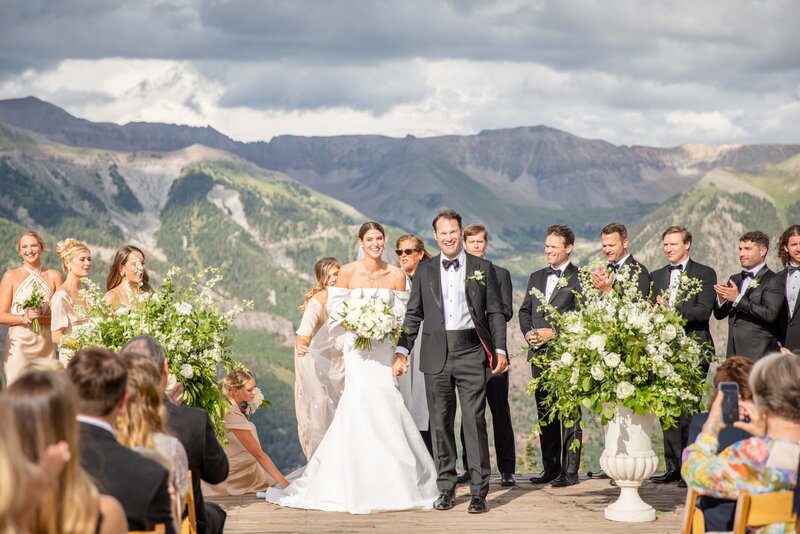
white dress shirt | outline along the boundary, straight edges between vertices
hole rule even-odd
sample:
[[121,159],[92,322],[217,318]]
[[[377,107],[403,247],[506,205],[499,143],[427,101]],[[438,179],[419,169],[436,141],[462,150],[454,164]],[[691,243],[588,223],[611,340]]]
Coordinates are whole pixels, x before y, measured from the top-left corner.
[[[788,313],[790,318],[792,317],[795,309],[798,297],[798,293],[800,292],[800,271],[795,271],[788,275],[786,282],[786,296],[789,307]],[[790,267],[795,265],[789,264]]]
[[77,415],[76,419],[79,423],[83,423],[98,427],[103,429],[107,431],[113,435],[114,433],[112,426],[105,421],[95,417],[83,415]]
[[459,263],[458,268],[451,267],[445,270],[443,263],[446,258],[441,255],[440,270],[445,326],[445,330],[463,330],[474,329],[475,326],[470,314],[467,302],[465,289],[466,281],[466,252],[462,249],[456,258]]
[[754,275],[745,279],[744,279],[740,288],[739,295],[733,303],[733,307],[737,306],[743,295],[744,295],[752,281],[754,280],[758,273],[762,268],[766,266],[766,262],[762,262],[762,263],[751,269],[743,269],[750,272]]
[[566,269],[570,263],[569,259],[559,266],[552,266],[553,269],[561,271],[561,276],[557,277],[554,273],[549,273],[547,277],[545,293],[545,298],[546,302],[549,302],[555,289],[558,282],[564,275]]
[[679,282],[681,274],[686,271],[689,259],[688,255],[687,258],[678,264],[669,264],[675,266],[680,265],[682,269],[674,269],[670,271],[669,296],[669,302],[670,308],[674,306],[677,294],[677,290],[679,286]]

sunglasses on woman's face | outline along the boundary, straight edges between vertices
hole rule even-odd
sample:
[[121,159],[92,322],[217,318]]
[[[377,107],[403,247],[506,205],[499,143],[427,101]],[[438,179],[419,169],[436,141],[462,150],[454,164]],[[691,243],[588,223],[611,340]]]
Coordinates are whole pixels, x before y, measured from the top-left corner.
[[406,248],[408,249],[396,249],[395,251],[398,257],[400,256],[407,255],[411,255],[417,251],[414,249]]

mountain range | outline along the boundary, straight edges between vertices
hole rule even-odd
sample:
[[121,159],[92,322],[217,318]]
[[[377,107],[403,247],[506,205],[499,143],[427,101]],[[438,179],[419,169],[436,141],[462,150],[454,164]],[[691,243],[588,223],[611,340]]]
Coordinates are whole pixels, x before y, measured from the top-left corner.
[[[717,269],[720,279],[738,270],[736,243],[740,234],[758,227],[774,238],[787,224],[800,222],[800,144],[714,146],[691,144],[670,148],[616,146],[542,126],[485,131],[476,135],[423,138],[370,136],[303,137],[282,135],[267,142],[240,143],[213,129],[153,123],[96,123],[73,116],[53,105],[31,97],[0,101],[0,268],[18,265],[14,242],[23,227],[40,229],[51,247],[60,239],[75,236],[90,243],[95,261],[92,277],[101,284],[114,250],[128,241],[145,249],[148,268],[157,279],[174,264],[189,269],[218,266],[225,278],[219,288],[223,300],[253,298],[256,307],[238,322],[237,351],[258,376],[274,406],[257,417],[264,445],[284,469],[302,463],[293,416],[293,359],[290,346],[303,294],[312,286],[313,265],[317,258],[331,254],[344,262],[356,257],[355,231],[365,219],[387,222],[388,251],[399,234],[409,230],[429,238],[433,214],[446,206],[462,212],[466,223],[483,222],[490,230],[490,257],[511,270],[519,303],[529,273],[543,265],[542,244],[547,224],[570,223],[579,237],[573,257],[577,263],[598,255],[599,228],[616,219],[630,225],[633,255],[653,269],[664,263],[660,247],[660,232],[669,224],[686,224],[695,234],[692,257]],[[519,408],[520,453],[525,448],[532,422],[522,385],[530,376],[523,364],[512,366],[512,397]],[[510,347],[522,346],[521,336],[512,322]],[[714,325],[719,347],[724,345],[725,324]],[[59,265],[52,251],[44,258],[49,266]],[[770,266],[779,267],[772,252]]]

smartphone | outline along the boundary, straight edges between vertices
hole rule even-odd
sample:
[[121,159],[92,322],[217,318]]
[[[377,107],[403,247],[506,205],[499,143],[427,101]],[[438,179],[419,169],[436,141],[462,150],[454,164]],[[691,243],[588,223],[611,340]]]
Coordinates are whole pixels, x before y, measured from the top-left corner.
[[737,382],[719,382],[719,392],[723,395],[722,406],[722,421],[727,424],[730,424],[739,420],[739,405],[738,401],[739,397],[739,387]]

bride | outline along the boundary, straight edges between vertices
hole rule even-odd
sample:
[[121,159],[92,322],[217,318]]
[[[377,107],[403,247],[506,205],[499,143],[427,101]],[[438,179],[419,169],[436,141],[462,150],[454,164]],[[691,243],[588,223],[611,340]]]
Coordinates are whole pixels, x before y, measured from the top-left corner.
[[265,500],[281,505],[298,508],[366,514],[374,512],[431,508],[439,493],[436,482],[436,470],[432,459],[407,408],[391,370],[396,351],[390,343],[373,341],[370,349],[360,351],[354,347],[355,335],[342,329],[336,321],[343,303],[353,294],[369,296],[376,295],[389,304],[396,315],[403,317],[409,295],[404,272],[382,260],[385,237],[384,227],[375,222],[366,222],[359,230],[359,243],[365,253],[363,258],[342,267],[335,287],[329,289],[328,306],[332,335],[344,334],[345,386],[331,425],[305,469],[302,476],[285,489],[269,488]]

